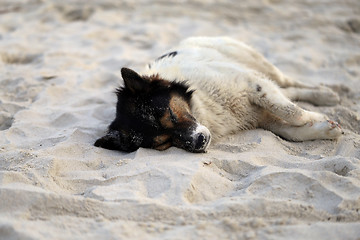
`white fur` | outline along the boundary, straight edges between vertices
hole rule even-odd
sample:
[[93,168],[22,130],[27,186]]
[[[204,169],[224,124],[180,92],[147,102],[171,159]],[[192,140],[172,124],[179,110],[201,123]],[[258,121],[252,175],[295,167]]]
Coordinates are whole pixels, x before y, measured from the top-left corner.
[[289,100],[301,100],[320,105],[335,105],[339,100],[337,94],[325,87],[314,87],[293,80],[287,77],[261,55],[252,48],[241,42],[225,37],[210,38],[206,37],[193,37],[185,40],[177,47],[171,51],[178,51],[176,56],[165,57],[150,64],[142,74],[146,75],[159,74],[162,78],[172,81],[186,81],[195,92],[192,97],[191,108],[192,113],[197,120],[209,129],[214,139],[243,130],[261,127],[290,140],[299,141],[315,139],[334,139],[341,135],[342,131],[338,124],[327,121],[327,117],[321,114],[304,110]]

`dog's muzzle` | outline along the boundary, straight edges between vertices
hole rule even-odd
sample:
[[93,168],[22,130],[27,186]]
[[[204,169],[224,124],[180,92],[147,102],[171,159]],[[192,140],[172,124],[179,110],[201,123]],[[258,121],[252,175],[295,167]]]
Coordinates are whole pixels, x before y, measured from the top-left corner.
[[206,152],[208,146],[209,146],[211,139],[211,135],[209,130],[204,126],[200,124],[196,123],[195,125],[190,127],[186,129],[181,129],[175,132],[173,136],[173,146],[181,148],[194,153],[201,153]]
[[188,149],[189,151],[197,153],[206,152],[206,150],[209,145],[211,140],[211,136],[210,132],[205,126],[198,124],[198,125],[191,136],[192,140],[192,141]]

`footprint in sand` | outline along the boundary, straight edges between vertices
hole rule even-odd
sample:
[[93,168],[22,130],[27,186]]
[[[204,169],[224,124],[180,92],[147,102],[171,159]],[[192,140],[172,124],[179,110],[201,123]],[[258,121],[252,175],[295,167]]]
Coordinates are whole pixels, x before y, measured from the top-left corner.
[[7,64],[28,64],[32,63],[37,60],[41,57],[41,54],[33,53],[15,52],[2,52],[0,55],[3,62]]
[[204,162],[202,167],[199,170],[194,176],[187,190],[185,191],[184,196],[190,203],[199,203],[208,201],[212,201],[219,199],[223,197],[230,196],[236,189],[238,184],[237,183],[249,175],[262,168],[255,166],[243,161],[239,160],[221,160],[215,159],[211,161]]

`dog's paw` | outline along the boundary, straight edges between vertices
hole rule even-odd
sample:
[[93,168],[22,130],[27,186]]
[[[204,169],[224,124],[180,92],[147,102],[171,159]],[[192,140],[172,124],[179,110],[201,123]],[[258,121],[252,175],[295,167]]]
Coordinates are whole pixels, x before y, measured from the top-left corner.
[[344,134],[344,132],[341,127],[337,122],[329,120],[326,121],[313,123],[311,123],[312,125],[310,126],[313,130],[318,132],[319,136],[319,139],[336,139],[343,134]]
[[340,136],[342,134],[344,134],[344,132],[339,123],[336,122],[331,120],[327,120],[328,124],[333,135]]

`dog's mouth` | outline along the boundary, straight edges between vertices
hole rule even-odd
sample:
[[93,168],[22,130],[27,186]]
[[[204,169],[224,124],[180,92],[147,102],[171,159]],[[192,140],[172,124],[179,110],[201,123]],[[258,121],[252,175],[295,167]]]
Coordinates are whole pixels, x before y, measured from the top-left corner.
[[196,124],[195,126],[185,129],[175,131],[171,134],[166,134],[160,135],[154,138],[154,142],[153,147],[154,149],[162,151],[167,149],[172,146],[180,148],[193,153],[205,153],[211,141],[211,135],[209,130],[204,126],[200,124]]

